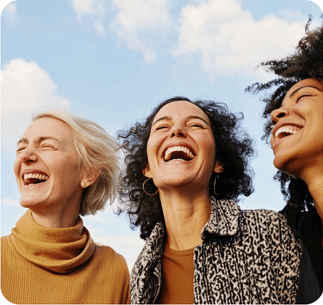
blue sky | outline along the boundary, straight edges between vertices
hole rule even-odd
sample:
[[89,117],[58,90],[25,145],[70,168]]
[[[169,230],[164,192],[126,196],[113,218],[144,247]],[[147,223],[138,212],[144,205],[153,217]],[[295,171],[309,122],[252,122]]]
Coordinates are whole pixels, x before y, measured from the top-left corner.
[[[241,198],[240,205],[243,209],[262,208],[279,210],[285,205],[278,184],[272,178],[276,171],[272,163],[273,157],[270,147],[261,140],[263,121],[261,117],[263,105],[259,100],[260,96],[245,93],[244,89],[253,82],[269,80],[273,77],[256,66],[263,60],[280,58],[291,53],[304,33],[304,28],[310,13],[313,17],[313,27],[319,26],[322,10],[315,2],[304,0],[272,0],[268,1],[250,0],[158,0],[53,0],[47,1],[20,0],[9,3],[3,10],[1,17],[1,75],[2,79],[1,104],[1,235],[8,235],[15,224],[25,211],[19,204],[20,197],[12,169],[16,143],[28,125],[33,112],[44,107],[65,107],[76,114],[96,121],[112,135],[136,122],[144,119],[158,103],[168,98],[179,95],[194,99],[216,100],[226,103],[232,112],[244,112],[243,126],[254,140],[257,157],[251,161],[255,173],[254,184],[255,192],[247,198]],[[108,206],[105,211],[83,218],[95,241],[109,245],[124,256],[131,268],[143,245],[143,241],[139,239],[139,230],[131,231],[126,217],[114,215],[112,207]]]

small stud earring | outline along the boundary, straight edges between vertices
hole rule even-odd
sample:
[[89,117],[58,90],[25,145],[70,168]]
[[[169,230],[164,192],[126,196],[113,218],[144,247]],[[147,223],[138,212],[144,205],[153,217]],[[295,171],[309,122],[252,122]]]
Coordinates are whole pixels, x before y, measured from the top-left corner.
[[86,182],[82,182],[81,185],[83,188],[84,188],[86,184],[84,183]]

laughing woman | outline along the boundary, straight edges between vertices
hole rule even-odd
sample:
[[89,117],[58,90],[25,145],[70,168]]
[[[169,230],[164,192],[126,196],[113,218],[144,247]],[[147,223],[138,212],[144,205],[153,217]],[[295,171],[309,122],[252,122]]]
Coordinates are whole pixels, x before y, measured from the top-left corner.
[[300,245],[282,215],[272,211],[260,210],[243,212],[233,200],[237,200],[239,195],[250,195],[252,189],[250,172],[248,168],[248,159],[253,153],[250,139],[240,130],[238,117],[229,112],[224,104],[198,101],[194,102],[182,97],[178,97],[162,102],[142,124],[138,123],[128,131],[119,132],[119,139],[123,139],[123,147],[126,154],[126,168],[120,188],[121,211],[127,211],[133,226],[139,226],[146,243],[133,268],[130,281],[131,303],[178,303],[195,304],[294,303],[297,288],[300,253]]
[[258,92],[279,85],[272,95],[265,98],[266,106],[263,116],[268,119],[265,138],[271,138],[271,144],[274,154],[274,164],[279,170],[275,177],[281,184],[281,189],[288,203],[282,212],[286,216],[291,227],[299,230],[304,252],[302,257],[299,287],[297,298],[297,303],[311,303],[318,299],[322,293],[323,288],[322,281],[322,254],[323,186],[323,26],[313,31],[308,31],[309,22],[306,27],[307,34],[299,43],[295,54],[281,60],[275,60],[261,64],[280,77],[272,82],[261,84],[257,83],[249,87],[248,91]]
[[102,209],[109,198],[112,203],[114,198],[119,174],[118,160],[115,141],[96,123],[62,112],[45,112],[36,116],[18,143],[14,171],[21,195],[20,204],[29,210],[17,223],[11,235],[1,238],[1,289],[4,296],[12,303],[63,304],[72,303],[76,304],[83,303],[91,304],[124,303],[129,302],[129,272],[124,258],[108,246],[100,246],[94,243],[88,231],[83,225],[80,215],[95,214],[97,210]]

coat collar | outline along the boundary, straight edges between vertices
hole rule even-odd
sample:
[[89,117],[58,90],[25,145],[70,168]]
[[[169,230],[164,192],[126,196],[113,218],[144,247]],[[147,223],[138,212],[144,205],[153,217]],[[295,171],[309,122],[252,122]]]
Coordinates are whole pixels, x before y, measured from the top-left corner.
[[207,222],[202,231],[201,236],[202,240],[205,240],[209,235],[228,236],[232,236],[238,233],[241,215],[242,215],[241,210],[237,204],[234,201],[222,199],[223,200],[217,200],[213,197],[211,197],[211,215],[208,222]]

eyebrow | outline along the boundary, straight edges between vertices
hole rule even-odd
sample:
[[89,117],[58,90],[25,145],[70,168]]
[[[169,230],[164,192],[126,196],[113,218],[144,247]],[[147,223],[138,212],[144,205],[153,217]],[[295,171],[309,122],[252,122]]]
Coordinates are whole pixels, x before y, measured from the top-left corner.
[[291,97],[293,96],[300,90],[307,87],[313,88],[321,92],[322,92],[322,90],[316,86],[310,85],[305,85],[303,86],[299,88],[298,88],[291,93],[290,96]]
[[[158,122],[164,120],[165,120],[169,121],[173,119],[169,116],[165,116],[163,117],[162,117],[156,120],[152,125],[153,126]],[[195,119],[199,119],[203,121],[209,126],[209,124],[206,120],[201,117],[197,116],[189,116],[188,115],[187,120]]]
[[[54,140],[58,142],[60,142],[57,138],[48,136],[46,137],[39,137],[37,140],[38,143],[43,142],[41,141],[47,140],[49,139]],[[29,143],[28,139],[26,138],[21,138],[17,143],[18,146],[21,143]]]

